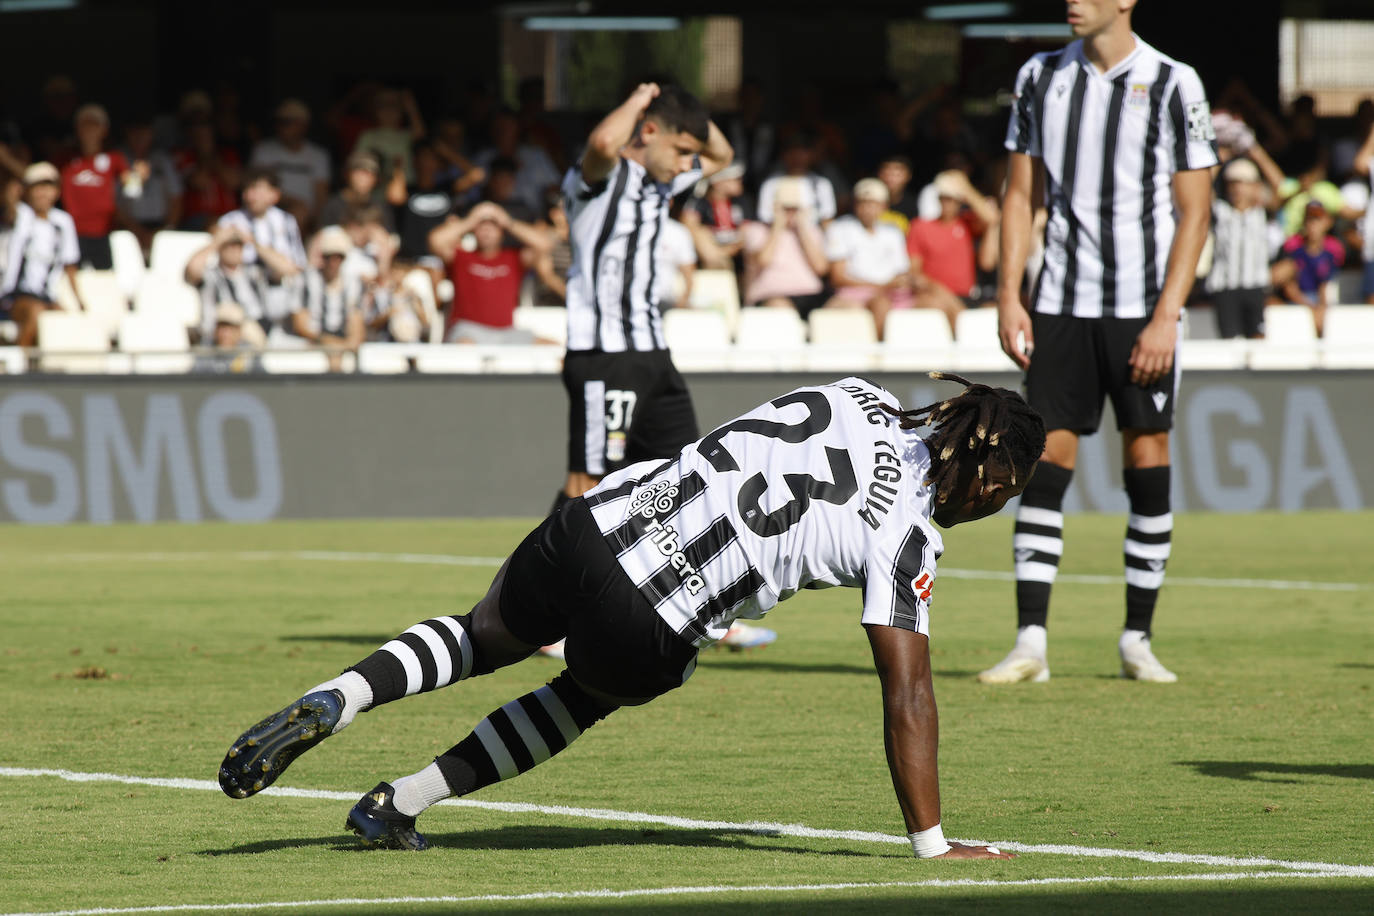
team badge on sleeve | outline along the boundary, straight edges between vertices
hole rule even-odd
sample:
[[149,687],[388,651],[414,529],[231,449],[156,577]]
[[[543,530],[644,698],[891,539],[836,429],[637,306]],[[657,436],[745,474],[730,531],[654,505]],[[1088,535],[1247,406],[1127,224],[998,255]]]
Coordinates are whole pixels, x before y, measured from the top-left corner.
[[1188,138],[1193,141],[1211,141],[1216,139],[1216,134],[1213,126],[1208,103],[1204,100],[1186,104],[1186,117]]

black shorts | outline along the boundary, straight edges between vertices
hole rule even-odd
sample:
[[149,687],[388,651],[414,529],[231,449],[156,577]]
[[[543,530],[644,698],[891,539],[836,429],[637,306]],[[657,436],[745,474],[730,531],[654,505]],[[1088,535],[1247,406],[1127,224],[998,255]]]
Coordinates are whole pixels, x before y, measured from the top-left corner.
[[1266,288],[1220,290],[1211,294],[1219,335],[1223,339],[1238,337],[1255,338],[1262,336],[1264,310],[1268,292]]
[[112,250],[108,235],[97,237],[78,237],[78,244],[82,264],[96,270],[113,270]]
[[637,461],[670,457],[700,436],[687,385],[666,350],[642,352],[607,353],[600,351],[570,351],[566,355],[561,376],[569,398],[569,431],[568,470],[600,477]]
[[695,669],[697,648],[675,632],[659,615],[627,575],[602,536],[585,501],[577,497],[556,510],[515,549],[507,568],[499,599],[502,618],[511,633],[530,645],[546,645],[565,637],[565,661],[577,682],[619,698],[647,700],[681,686]]
[[1032,313],[1034,348],[1025,379],[1027,402],[1041,414],[1047,430],[1066,429],[1082,434],[1094,434],[1100,427],[1104,398],[1111,398],[1119,429],[1171,430],[1180,372],[1176,354],[1172,369],[1151,386],[1145,387],[1131,383],[1129,358],[1137,338],[1150,319],[1086,318]]

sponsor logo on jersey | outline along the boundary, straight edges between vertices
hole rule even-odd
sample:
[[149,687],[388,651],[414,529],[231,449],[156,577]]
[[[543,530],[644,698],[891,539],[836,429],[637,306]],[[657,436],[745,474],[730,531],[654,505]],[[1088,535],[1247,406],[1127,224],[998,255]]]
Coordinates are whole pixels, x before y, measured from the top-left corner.
[[628,510],[631,515],[638,514],[647,519],[653,518],[655,515],[671,511],[674,505],[673,501],[679,492],[679,487],[665,480],[659,480],[649,486],[638,489],[632,497]]
[[668,565],[678,574],[688,594],[694,596],[705,588],[705,582],[699,572],[688,560],[683,550],[679,533],[672,524],[665,524],[656,517],[660,514],[671,512],[676,508],[675,499],[680,491],[676,485],[661,480],[650,486],[639,489],[632,498],[629,507],[630,515],[637,514],[648,520],[647,530],[651,541],[668,561]]

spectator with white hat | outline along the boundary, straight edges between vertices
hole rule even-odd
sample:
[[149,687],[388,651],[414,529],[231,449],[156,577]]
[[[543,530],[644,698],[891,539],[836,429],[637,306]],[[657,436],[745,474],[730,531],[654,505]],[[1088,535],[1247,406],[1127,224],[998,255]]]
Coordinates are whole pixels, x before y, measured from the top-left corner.
[[913,283],[905,238],[896,227],[879,219],[890,203],[887,185],[875,178],[864,178],[854,188],[854,214],[839,218],[828,228],[826,254],[830,261],[830,281],[836,293],[826,304],[827,308],[866,308],[873,314],[880,339],[883,333],[886,316],[891,309],[911,307]]
[[[1268,236],[1269,213],[1264,203],[1277,200],[1274,196],[1265,194],[1260,168],[1249,158],[1232,158],[1222,170],[1226,192],[1213,200],[1213,247],[1212,262],[1205,281],[1205,290],[1213,305],[1220,338],[1258,338],[1263,336],[1263,312],[1271,287]],[[1282,178],[1275,165],[1275,178]]]
[[361,277],[343,270],[344,262],[355,246],[352,238],[342,227],[330,226],[321,231],[316,245],[323,262],[320,268],[310,268],[305,272],[303,298],[292,318],[293,328],[296,334],[317,345],[329,349],[331,371],[340,371],[342,364],[341,349],[355,350],[363,342],[365,335],[363,304],[365,285]]
[[770,223],[750,222],[744,226],[743,237],[745,257],[744,300],[746,304],[795,309],[803,316],[824,303],[825,276],[830,267],[825,250],[825,240],[814,213],[804,207],[804,195],[799,179],[787,178],[777,183],[773,198],[774,210]]
[[44,310],[56,309],[55,292],[59,274],[65,272],[82,308],[76,277],[76,266],[80,259],[77,232],[72,217],[55,206],[60,196],[60,173],[50,162],[38,162],[27,167],[24,173],[24,199],[17,204],[14,227],[10,235],[4,275],[0,285],[0,319],[13,321],[18,327],[16,343],[23,347],[32,347],[37,343],[38,317]]

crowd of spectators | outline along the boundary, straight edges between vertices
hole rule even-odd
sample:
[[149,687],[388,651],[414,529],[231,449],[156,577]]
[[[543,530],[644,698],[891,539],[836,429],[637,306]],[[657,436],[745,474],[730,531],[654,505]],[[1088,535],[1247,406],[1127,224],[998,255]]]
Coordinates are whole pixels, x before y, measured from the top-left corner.
[[[66,273],[81,303],[75,268],[111,269],[111,232],[131,231],[147,255],[157,233],[168,230],[204,231],[209,242],[191,257],[183,278],[202,292],[202,320],[189,330],[192,343],[237,351],[268,346],[324,346],[335,356],[368,340],[419,341],[433,337],[454,342],[529,342],[533,336],[512,326],[517,304],[560,305],[570,256],[558,188],[583,130],[544,111],[540,81],[522,83],[518,110],[501,110],[486,96],[460,110],[424,112],[407,89],[365,82],[318,113],[299,98],[279,99],[264,124],[249,118],[232,86],[186,92],[175,112],[111,114],[67,78],[55,76],[27,121],[0,116],[0,317],[13,321],[21,346],[35,343],[38,313],[53,306],[57,275]],[[659,242],[665,265],[658,297],[666,307],[687,302],[695,268],[735,271],[743,306],[792,309],[802,316],[819,307],[868,309],[881,335],[887,313],[901,308],[936,308],[950,320],[989,301],[996,263],[1005,112],[971,120],[949,86],[907,99],[885,82],[848,106],[859,118],[834,118],[815,89],[801,91],[790,117],[776,118],[758,82],[744,82],[734,112],[717,118],[736,149],[737,162],[673,203],[674,220]],[[1211,257],[1205,258],[1193,304],[1214,307],[1219,336],[1261,337],[1263,306],[1281,302],[1311,305],[1319,329],[1343,271],[1365,270],[1356,300],[1374,302],[1374,210],[1369,206],[1374,146],[1374,100],[1365,99],[1350,119],[1321,121],[1305,96],[1281,116],[1267,110],[1238,82],[1213,95],[1220,156]],[[427,311],[416,275],[442,312]]]

